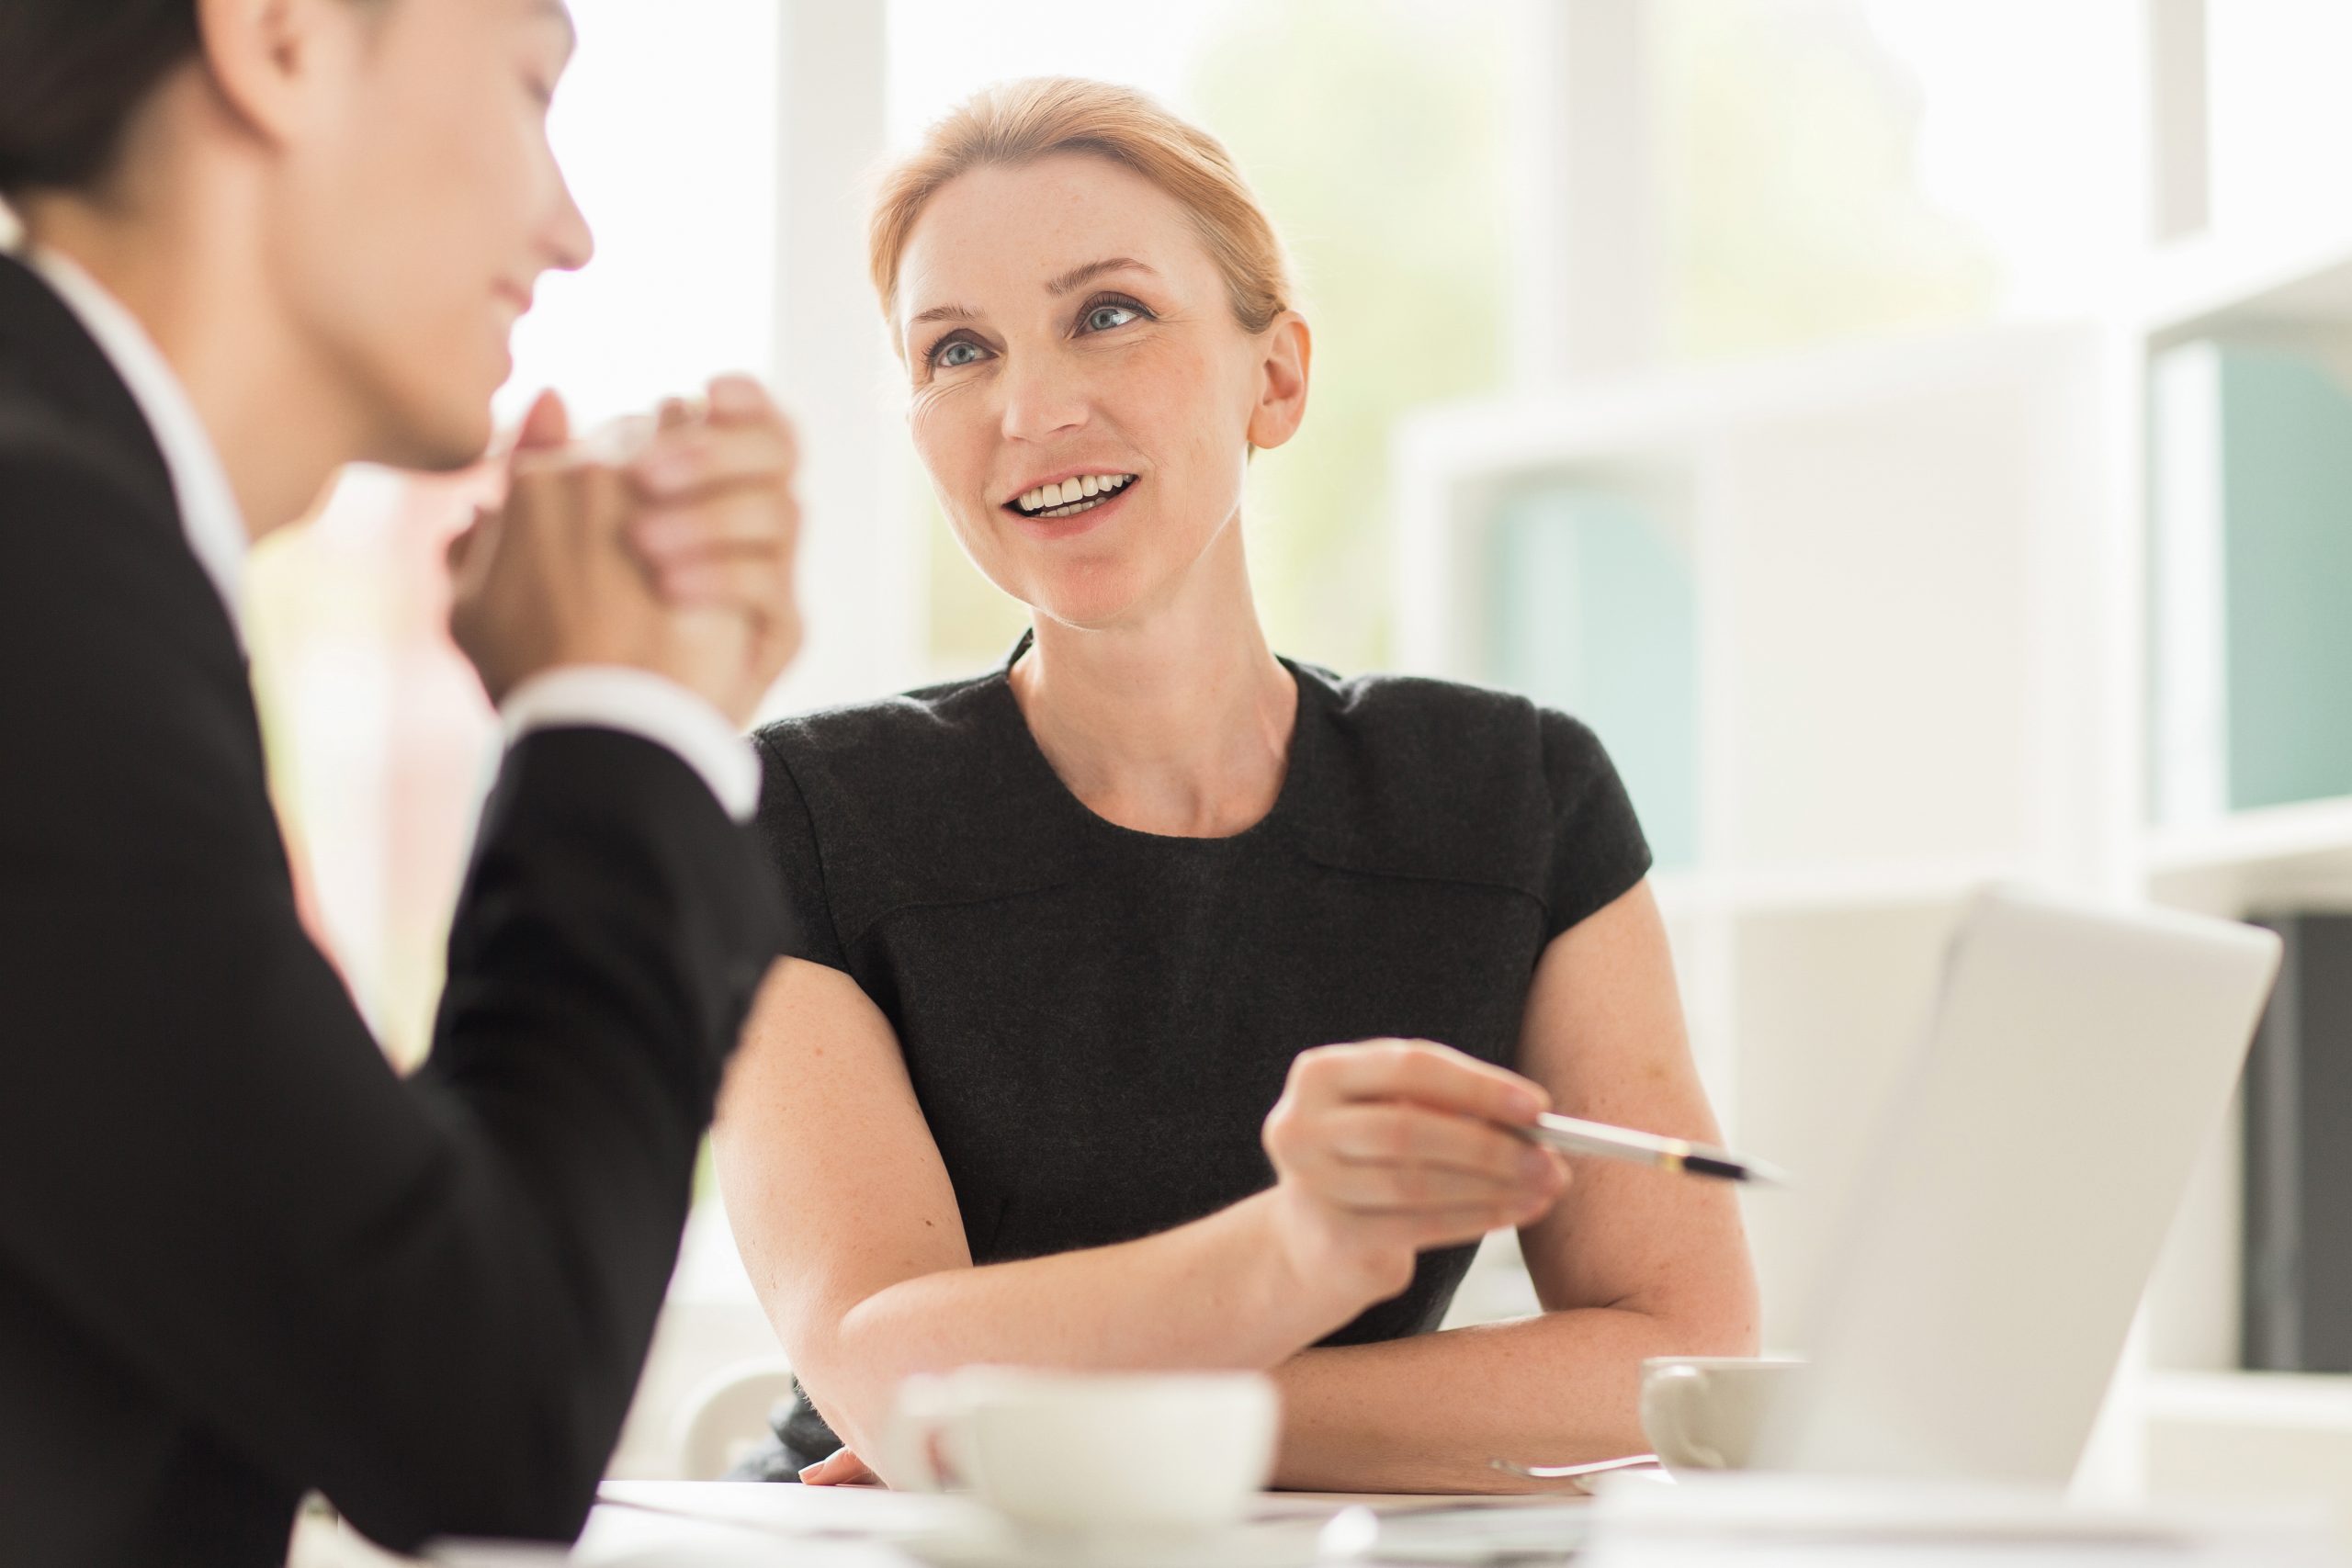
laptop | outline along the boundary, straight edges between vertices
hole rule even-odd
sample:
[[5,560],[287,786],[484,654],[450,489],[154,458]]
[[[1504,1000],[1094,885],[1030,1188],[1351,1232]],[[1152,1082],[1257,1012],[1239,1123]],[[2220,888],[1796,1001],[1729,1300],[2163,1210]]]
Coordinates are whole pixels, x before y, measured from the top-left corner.
[[[1706,1476],[1707,1485],[1665,1488],[1632,1474],[1603,1487],[1604,1536],[1628,1543],[1623,1562],[1655,1561],[1655,1530],[1669,1527],[1749,1543],[1796,1540],[1810,1560],[1844,1531],[1868,1545],[1960,1529],[1972,1540],[2153,1540],[2147,1521],[2076,1515],[2030,1501],[2065,1487],[2086,1446],[2145,1284],[2199,1154],[2219,1125],[2280,961],[2278,938],[2251,927],[2153,909],[2104,908],[2020,890],[1993,889],[1973,899],[1951,941],[1928,1031],[1877,1122],[1874,1146],[1842,1204],[1837,1237],[1815,1287],[1811,1364],[1763,1434],[1756,1468],[1781,1474]],[[1558,1558],[1602,1521],[1557,1504],[1521,1510],[1402,1512],[1379,1518],[1371,1559],[1424,1563]],[[1819,1201],[1803,1187],[1770,1201]],[[1854,1491],[1849,1476],[1895,1484]]]
[[1928,1033],[1890,1097],[1859,1179],[1847,1194],[1812,1303],[1811,1368],[1762,1434],[1758,1467],[1811,1473],[2066,1485],[2084,1450],[2144,1289],[2198,1158],[2221,1122],[2280,961],[2277,936],[2247,926],[2156,909],[2108,908],[1999,888],[1976,896],[1951,942]]

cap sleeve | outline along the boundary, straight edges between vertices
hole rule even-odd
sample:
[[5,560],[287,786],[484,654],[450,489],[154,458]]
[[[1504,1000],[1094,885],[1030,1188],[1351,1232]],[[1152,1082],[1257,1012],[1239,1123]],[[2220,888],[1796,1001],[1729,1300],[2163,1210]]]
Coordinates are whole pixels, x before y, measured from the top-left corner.
[[783,755],[765,735],[754,736],[764,778],[756,822],[760,838],[779,874],[789,919],[781,954],[800,958],[845,971],[849,966],[832,914],[815,825],[801,790]]
[[1541,710],[1542,746],[1550,805],[1550,845],[1544,874],[1547,940],[1576,925],[1633,888],[1650,871],[1652,856],[1625,788],[1599,739],[1588,726],[1562,713]]

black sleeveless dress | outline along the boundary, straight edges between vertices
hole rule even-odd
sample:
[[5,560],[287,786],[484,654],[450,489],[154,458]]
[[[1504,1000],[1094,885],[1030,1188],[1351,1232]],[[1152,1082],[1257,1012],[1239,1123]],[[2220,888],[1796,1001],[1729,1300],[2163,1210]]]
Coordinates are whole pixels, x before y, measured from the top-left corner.
[[[1491,690],[1410,677],[1338,677],[1290,660],[1299,708],[1284,781],[1270,815],[1238,836],[1210,840],[1155,836],[1110,824],[1071,795],[1034,741],[1003,670],[902,696],[786,720],[756,734],[766,774],[760,823],[797,914],[789,953],[848,972],[891,1022],[957,1199],[974,1262],[982,1265],[1127,1241],[1201,1218],[1272,1183],[1259,1131],[1300,1050],[1382,1035],[1437,1040],[1486,1061],[1512,1066],[1531,976],[1548,941],[1632,888],[1649,869],[1649,852],[1620,780],[1593,733],[1573,718]],[[1437,1327],[1476,1248],[1425,1253],[1407,1291],[1372,1307],[1325,1342],[1348,1345],[1416,1335]],[[778,1419],[786,1450],[757,1468],[776,1474],[831,1453],[832,1437],[804,1405]]]

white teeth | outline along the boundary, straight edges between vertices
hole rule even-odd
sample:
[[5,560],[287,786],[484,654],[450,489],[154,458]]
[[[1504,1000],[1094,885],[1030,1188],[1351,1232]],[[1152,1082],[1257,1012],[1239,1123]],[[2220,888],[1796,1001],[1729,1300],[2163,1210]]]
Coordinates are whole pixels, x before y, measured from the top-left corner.
[[1136,476],[1123,475],[1083,475],[1058,483],[1041,486],[1021,495],[1014,504],[1023,513],[1034,516],[1053,517],[1067,516],[1088,509],[1086,502],[1098,501],[1125,488]]

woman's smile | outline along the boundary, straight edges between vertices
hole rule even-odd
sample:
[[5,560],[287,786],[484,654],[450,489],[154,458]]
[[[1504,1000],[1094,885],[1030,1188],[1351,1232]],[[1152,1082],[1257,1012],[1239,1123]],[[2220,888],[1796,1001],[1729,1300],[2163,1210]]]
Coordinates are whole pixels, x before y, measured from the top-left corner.
[[1123,505],[1129,493],[1142,483],[1139,476],[1128,473],[1090,473],[1033,487],[1001,504],[1001,510],[1018,520],[1034,536],[1050,539],[1065,538],[1090,532]]

